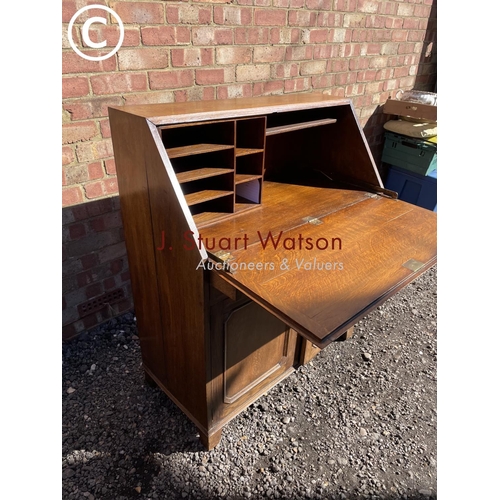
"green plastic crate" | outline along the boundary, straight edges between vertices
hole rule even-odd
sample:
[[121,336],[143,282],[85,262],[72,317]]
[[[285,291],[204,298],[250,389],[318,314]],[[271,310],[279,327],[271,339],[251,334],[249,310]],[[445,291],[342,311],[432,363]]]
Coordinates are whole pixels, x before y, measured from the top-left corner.
[[400,135],[389,132],[386,132],[382,160],[384,162],[424,176],[427,175],[437,169],[437,145],[423,140]]

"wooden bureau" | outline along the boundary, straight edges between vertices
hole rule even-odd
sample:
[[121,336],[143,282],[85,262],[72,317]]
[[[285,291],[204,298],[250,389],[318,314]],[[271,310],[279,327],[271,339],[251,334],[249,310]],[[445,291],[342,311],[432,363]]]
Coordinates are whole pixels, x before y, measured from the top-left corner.
[[219,442],[223,426],[257,398],[332,341],[347,335],[358,320],[436,262],[436,214],[396,199],[396,194],[385,190],[350,101],[317,94],[298,94],[258,98],[117,107],[109,110],[122,213],[142,355],[147,381],[156,383],[198,427],[203,444],[210,449]]

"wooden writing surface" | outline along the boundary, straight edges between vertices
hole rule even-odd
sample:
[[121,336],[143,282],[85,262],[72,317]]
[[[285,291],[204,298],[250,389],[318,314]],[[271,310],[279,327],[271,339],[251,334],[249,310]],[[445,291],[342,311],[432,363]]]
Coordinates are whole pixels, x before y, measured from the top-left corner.
[[[309,192],[309,213],[322,223],[313,224],[298,218],[283,231],[278,225],[268,228],[239,220],[239,236],[248,230],[249,242],[247,248],[231,251],[231,272],[223,272],[222,276],[321,348],[341,334],[355,322],[434,263],[436,258],[436,217],[433,213],[406,203],[379,196],[359,197],[356,201],[325,214],[314,209],[330,198],[329,190],[302,187],[302,197],[286,206],[291,214],[299,212],[306,202],[304,193]],[[266,205],[266,194],[262,205],[259,221],[273,220],[274,207]],[[220,225],[228,226],[228,222],[205,228],[202,236],[221,238]],[[412,271],[403,265],[411,259],[422,262],[420,269]],[[289,186],[277,183],[273,188],[286,194]],[[311,249],[305,247],[308,240],[321,244]],[[287,241],[288,249],[283,246],[286,238],[292,238]],[[274,237],[274,245],[269,236],[269,231]],[[300,237],[304,241],[299,250]],[[266,186],[265,193],[273,191]],[[339,239],[343,248],[338,248]],[[255,267],[258,262],[262,269]]]

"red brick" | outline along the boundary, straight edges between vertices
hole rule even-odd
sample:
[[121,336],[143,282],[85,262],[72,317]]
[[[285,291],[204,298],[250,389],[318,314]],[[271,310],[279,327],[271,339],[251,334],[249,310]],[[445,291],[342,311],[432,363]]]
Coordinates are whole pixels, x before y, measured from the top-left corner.
[[122,20],[124,24],[163,24],[165,20],[164,17],[164,13],[163,4],[150,2],[121,2],[110,2],[110,8],[116,12]]
[[272,78],[286,78],[295,77],[299,75],[299,64],[295,63],[286,63],[284,64],[279,64],[273,65],[272,70]]
[[323,10],[328,11],[332,10],[332,5],[333,1],[331,0],[306,0],[305,4],[308,9],[315,10]]
[[409,72],[409,68],[407,67],[400,67],[394,69],[394,77],[397,78],[408,76]]
[[386,66],[386,68],[379,70],[376,75],[376,80],[387,80],[393,78],[394,70],[391,68],[387,68]]
[[113,159],[109,159],[104,161],[106,173],[109,175],[116,175],[116,171],[115,160]]
[[259,65],[241,65],[236,68],[236,78],[238,82],[244,81],[267,80],[270,78],[270,66],[266,64]]
[[133,49],[119,50],[117,54],[118,56],[118,62],[120,70],[160,69],[160,68],[168,68],[168,48],[139,48],[137,49]]
[[109,121],[108,119],[104,119],[99,122],[100,130],[101,130],[101,134],[103,138],[109,138],[111,137],[111,133],[110,128]]
[[[353,84],[355,85],[351,85],[347,86],[346,91],[346,95],[347,97],[359,95],[363,95],[365,91],[365,85],[363,84]],[[371,102],[371,98],[370,96],[370,100]]]
[[86,232],[85,225],[81,223],[71,225],[67,228],[69,229],[69,233],[71,240],[74,240],[79,239],[86,235]]
[[372,16],[367,16],[365,26],[366,24],[366,28],[384,28],[386,23],[386,17],[377,15],[370,15]]
[[81,122],[67,123],[63,124],[63,132],[62,136],[63,144],[69,144],[82,141],[86,141],[95,137],[98,133],[97,128],[95,122],[89,121],[85,122]]
[[333,6],[335,11],[350,12],[352,12],[356,10],[356,0],[334,0],[334,4]]
[[381,56],[379,57],[375,57],[370,59],[370,63],[369,67],[372,68],[386,68],[388,63],[388,57],[386,56]]
[[399,2],[398,4],[397,11],[397,15],[400,16],[412,16],[414,11],[414,5]]
[[338,27],[342,27],[344,18],[343,19],[343,14],[336,12],[319,12],[317,19],[317,26]]
[[300,8],[304,7],[305,3],[305,0],[290,0],[290,8],[300,9]]
[[252,97],[252,84],[243,84],[241,85],[230,85],[221,87],[217,87],[217,98],[220,99],[236,98],[241,97]]
[[313,54],[313,50],[311,46],[290,46],[286,48],[286,55],[285,59],[294,61],[299,60],[303,60],[312,59]]
[[313,76],[311,82],[313,88],[328,88],[333,86],[334,76],[335,75],[324,75],[320,76]]
[[150,90],[150,91],[144,93],[132,94],[127,94],[123,95],[123,99],[125,104],[129,105],[144,104],[154,104],[161,103],[174,102],[174,91],[164,91],[166,90],[154,91]]
[[97,182],[93,182],[85,184],[84,187],[85,193],[87,198],[91,199],[98,198],[104,195],[104,190],[102,181],[95,181]]
[[89,269],[97,265],[99,261],[98,258],[97,254],[93,253],[87,255],[85,255],[81,257],[80,258],[81,263],[84,270]]
[[418,29],[420,20],[415,18],[405,18],[403,22],[403,28],[405,29],[409,29],[413,30]]
[[396,42],[405,42],[407,39],[408,35],[408,31],[406,30],[394,30],[392,33],[392,40]]
[[378,12],[380,1],[370,0],[358,0],[357,9],[360,12],[370,13],[374,14]]
[[76,153],[78,161],[82,163],[88,163],[113,156],[112,144],[110,139],[104,139],[104,140],[80,143],[76,145]]
[[[116,70],[116,54],[107,59],[100,61],[90,61],[83,58],[71,49],[62,52],[62,74],[81,73],[111,72]],[[89,50],[82,50],[83,53],[93,57],[101,56],[109,53],[111,51]]]
[[112,211],[114,212],[109,212],[98,217],[94,218],[90,221],[90,225],[93,231],[99,232],[106,231],[110,229],[122,227],[122,223],[121,214],[119,211]]
[[97,162],[87,165],[89,180],[101,179],[100,178],[104,177],[104,174],[101,162]]
[[228,6],[214,6],[214,23],[221,25],[250,25],[252,22],[252,9],[244,7],[244,8]]
[[[186,4],[174,5],[176,6],[167,5],[166,10],[167,22],[168,24],[199,25],[211,24],[212,16],[211,8],[197,6]],[[215,9],[220,7],[214,7]]]
[[232,64],[241,64],[250,63],[252,60],[252,49],[248,47],[220,47],[216,49],[216,63],[221,65]]
[[406,76],[408,77],[401,78],[400,81],[400,86],[403,87],[413,88],[415,81],[415,76]]
[[426,5],[415,5],[414,11],[413,15],[416,17],[428,18],[430,14],[431,10],[431,7]]
[[379,11],[380,14],[391,15],[395,15],[397,11],[398,3],[394,1],[383,1],[380,6]]
[[340,60],[335,60],[331,61],[331,66],[329,70],[330,71],[334,73],[340,73],[348,71],[349,67],[349,63],[348,60],[344,59],[338,59]]
[[253,96],[270,95],[279,95],[283,94],[284,86],[284,81],[271,80],[266,82],[258,82],[254,84],[252,94]]
[[69,98],[80,97],[88,95],[90,89],[88,79],[85,77],[68,77],[62,79],[62,98]]
[[189,44],[191,40],[190,31],[189,27],[159,26],[153,27],[142,27],[141,32],[142,40],[144,45],[168,45]]
[[312,61],[302,62],[300,65],[300,74],[303,76],[316,75],[325,73],[326,67],[326,61],[317,60],[319,61]]
[[372,81],[375,79],[377,72],[374,70],[368,70],[364,71],[358,72],[357,77],[357,82],[367,82]]
[[263,46],[261,47],[255,47],[253,54],[253,60],[255,63],[276,62],[283,61],[285,53],[285,47],[269,46]]
[[310,30],[309,35],[309,43],[324,43],[328,41],[329,30],[327,29],[318,29],[314,30]]
[[365,57],[357,57],[359,58],[350,59],[349,64],[349,69],[352,70],[360,70],[367,69],[369,66],[369,59]]
[[328,45],[318,45],[314,47],[313,54],[314,59],[329,59],[338,55],[339,46],[330,44]]
[[105,97],[93,97],[92,99],[67,102],[63,104],[64,109],[70,113],[72,120],[83,120],[93,118],[97,118],[106,117],[108,114],[108,106],[119,106],[123,104],[121,96],[107,96]]
[[87,165],[83,164],[80,164],[68,167],[65,170],[66,181],[68,185],[79,184],[88,180],[88,170]]
[[62,192],[62,206],[68,206],[83,202],[83,196],[81,188],[77,186],[78,187],[74,187],[64,188]]
[[199,66],[214,65],[214,48],[192,48],[190,49],[171,49],[172,66],[176,67],[189,66]]
[[233,43],[233,30],[226,28],[219,28],[207,27],[193,27],[192,30],[193,45],[227,45]]
[[95,283],[90,285],[85,289],[85,293],[88,300],[98,295],[102,292],[102,285],[99,283]]
[[[77,0],[63,0],[62,5],[62,22],[68,23],[76,12],[83,6],[81,1]],[[102,9],[91,9],[78,16],[76,22],[80,23],[84,22],[91,17],[102,16],[103,12]],[[97,0],[92,2],[92,4],[106,5],[106,2],[103,0]]]
[[[118,43],[120,35],[120,31],[117,25],[106,26],[95,23],[89,31],[89,39],[95,43],[106,41],[106,47],[110,47],[106,50],[111,50],[111,47],[115,47]],[[138,46],[140,43],[140,38],[139,29],[135,28],[130,29],[125,29],[122,47]],[[85,42],[83,45],[86,46]]]
[[284,26],[286,23],[286,10],[270,9],[256,9],[254,15],[255,25],[266,26]]
[[106,94],[106,95],[118,93],[143,91],[147,90],[147,78],[145,73],[115,73],[113,74],[97,75],[90,78],[91,83],[94,94],[99,95]]
[[369,43],[367,47],[367,55],[369,55],[380,54],[381,50],[381,46],[382,47],[380,43]]
[[75,161],[75,155],[73,149],[69,146],[63,146],[62,149],[62,165],[65,166]]
[[383,91],[384,83],[385,82],[371,82],[366,85],[366,93],[368,94],[372,94],[372,95]]
[[304,27],[311,26],[311,27],[316,25],[318,15],[316,12],[306,11],[301,10],[299,11],[290,11],[288,15],[288,26],[299,26]]
[[257,28],[249,27],[247,28],[237,28],[234,30],[235,40],[235,44],[250,44],[254,45],[261,44],[268,44],[270,40],[270,32],[269,28]]
[[400,43],[398,50],[398,54],[408,54],[414,52],[415,48],[415,44],[413,43]]
[[104,190],[106,194],[113,194],[118,193],[118,185],[117,178],[115,177],[110,177],[103,180],[104,188]]
[[298,79],[285,80],[285,93],[292,92],[297,92],[310,90],[311,86],[311,78],[296,78]]
[[366,19],[366,15],[360,13],[356,13],[354,14],[345,14],[344,17],[344,21],[343,26],[346,27],[354,28],[359,27],[363,28],[365,27]]
[[199,85],[212,85],[217,84],[224,83],[224,69],[200,69],[196,71],[196,83]]
[[391,41],[392,35],[392,31],[388,29],[378,29],[373,32],[373,41],[376,42],[384,42]]
[[425,32],[423,31],[409,31],[408,36],[408,41],[411,42],[419,42],[424,41],[425,36]]
[[361,53],[361,48],[359,44],[342,44],[339,48],[339,54],[337,54],[341,57],[352,57],[359,56]]
[[356,29],[352,31],[351,41],[356,42],[365,42],[370,41],[372,33],[365,29]]

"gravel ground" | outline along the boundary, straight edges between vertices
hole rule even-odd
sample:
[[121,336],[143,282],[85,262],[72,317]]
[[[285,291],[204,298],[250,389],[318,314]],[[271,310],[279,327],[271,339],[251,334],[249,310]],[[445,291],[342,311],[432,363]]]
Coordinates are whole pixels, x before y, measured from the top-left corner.
[[132,313],[124,315],[63,346],[63,498],[68,499],[242,499],[246,498],[415,499],[436,499],[436,273],[434,267],[357,324],[352,340],[332,343],[316,357],[262,397],[225,427],[220,444],[212,452],[205,452],[198,440],[196,428],[160,390],[144,384],[136,327]]

